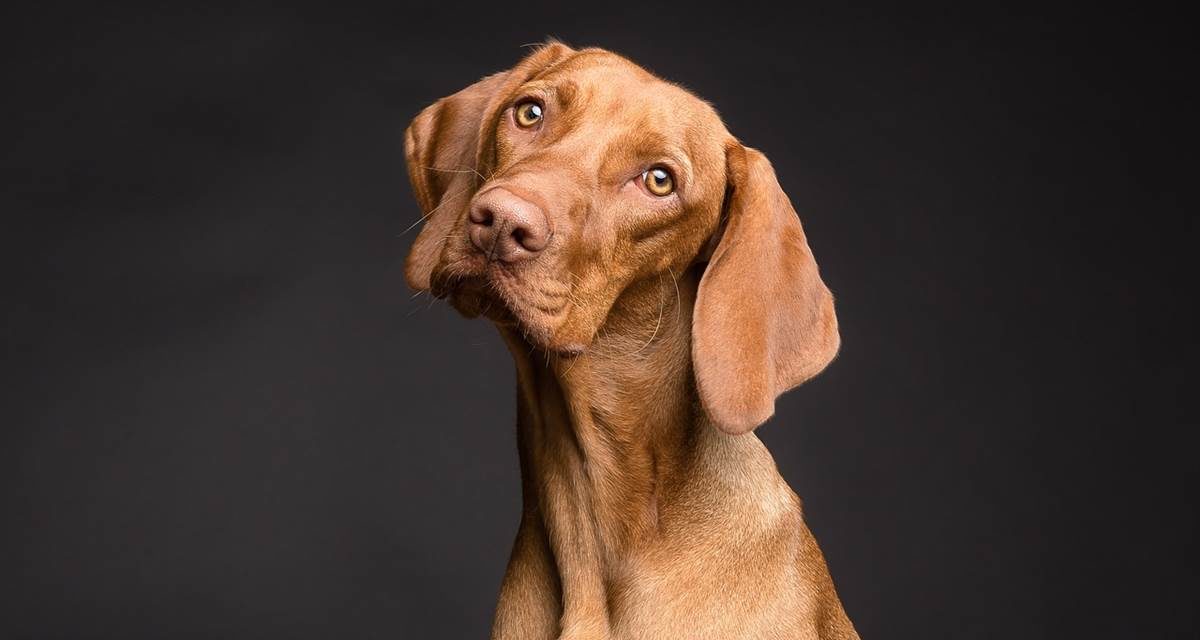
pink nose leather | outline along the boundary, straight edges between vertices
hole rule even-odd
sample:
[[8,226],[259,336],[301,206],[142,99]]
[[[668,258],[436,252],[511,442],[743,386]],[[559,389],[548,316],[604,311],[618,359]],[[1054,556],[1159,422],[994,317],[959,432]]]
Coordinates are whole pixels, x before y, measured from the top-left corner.
[[493,188],[476,199],[469,212],[468,233],[472,244],[491,260],[497,260],[507,263],[514,263],[532,258],[545,248],[549,241],[550,232],[547,217],[538,206],[502,188]]

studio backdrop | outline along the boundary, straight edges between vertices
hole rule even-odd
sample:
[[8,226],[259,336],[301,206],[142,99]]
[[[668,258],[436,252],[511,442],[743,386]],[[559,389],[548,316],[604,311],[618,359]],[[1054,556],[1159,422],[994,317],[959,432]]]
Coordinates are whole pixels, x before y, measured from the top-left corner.
[[823,278],[835,295],[844,346],[824,374],[781,398],[776,416],[757,431],[803,504],[847,611],[864,638],[1184,637],[1196,622],[1194,452],[1179,437],[1196,419],[1188,407],[1196,328],[1189,314],[1195,217],[1177,198],[1187,178],[1172,143],[1186,78],[1171,20],[995,8],[914,13],[648,3],[586,9],[512,3],[393,5],[364,8],[27,7],[5,11],[2,168],[5,223],[4,383],[0,637],[20,638],[485,638],[520,513],[513,364],[494,328],[406,288],[402,267],[420,215],[404,170],[403,129],[424,106],[514,62],[547,37],[615,50],[711,102],[735,136],[766,153],[803,221]]

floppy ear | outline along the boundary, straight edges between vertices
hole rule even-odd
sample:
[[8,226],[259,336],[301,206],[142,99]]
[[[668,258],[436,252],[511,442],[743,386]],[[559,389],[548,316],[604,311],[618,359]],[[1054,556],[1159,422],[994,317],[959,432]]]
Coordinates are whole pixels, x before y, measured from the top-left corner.
[[418,290],[428,290],[432,271],[437,262],[443,245],[462,209],[481,184],[481,175],[489,172],[478,164],[485,144],[490,144],[490,134],[499,111],[504,107],[509,94],[536,74],[574,51],[558,42],[550,42],[531,53],[511,70],[486,77],[472,85],[425,108],[414,119],[405,132],[406,163],[413,193],[426,219],[406,259],[405,272],[409,286]]
[[727,148],[728,195],[725,228],[700,282],[693,319],[693,359],[700,399],[710,420],[725,433],[740,434],[756,428],[773,414],[776,396],[818,374],[835,356],[840,343],[832,296],[820,277],[797,214],[779,184],[768,160],[762,153],[733,142]]

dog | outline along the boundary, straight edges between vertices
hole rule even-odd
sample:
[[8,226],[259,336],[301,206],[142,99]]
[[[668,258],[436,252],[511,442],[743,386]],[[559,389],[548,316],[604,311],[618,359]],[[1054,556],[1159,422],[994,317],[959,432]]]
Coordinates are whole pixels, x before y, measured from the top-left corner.
[[404,265],[409,286],[446,300],[466,317],[486,316],[496,324],[516,363],[523,510],[494,616],[492,639],[858,639],[839,599],[821,553],[803,519],[800,501],[781,477],[767,449],[751,432],[773,414],[776,396],[818,374],[836,355],[840,342],[832,295],[821,279],[799,219],[765,155],[738,142],[709,104],[610,51],[548,42],[511,69],[488,77],[420,111],[405,133],[408,176],[425,220]]

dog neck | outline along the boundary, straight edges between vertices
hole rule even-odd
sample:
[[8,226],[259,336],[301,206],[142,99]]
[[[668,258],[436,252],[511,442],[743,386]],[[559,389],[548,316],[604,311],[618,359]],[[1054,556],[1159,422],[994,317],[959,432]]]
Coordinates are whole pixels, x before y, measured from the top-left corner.
[[595,341],[580,356],[560,358],[531,347],[515,330],[501,330],[516,362],[518,382],[518,431],[524,511],[521,526],[547,543],[560,581],[563,624],[590,627],[603,637],[610,612],[626,591],[619,587],[630,558],[681,530],[680,519],[693,518],[697,499],[725,505],[717,513],[739,514],[738,529],[754,526],[746,518],[777,519],[791,492],[782,491],[770,455],[754,435],[728,436],[709,424],[700,406],[693,377],[691,349],[692,309],[699,277],[694,270],[676,278],[651,281],[621,297]]
[[640,542],[654,537],[659,527],[660,501],[681,478],[694,448],[696,430],[700,420],[691,369],[691,315],[698,277],[692,271],[682,275],[652,279],[624,294],[589,348],[575,357],[560,357],[534,349],[511,329],[503,332],[516,361],[518,378],[518,428],[526,513],[539,513],[553,539],[555,530],[588,531],[587,540],[562,540],[563,544],[596,545],[595,553],[612,559]]

